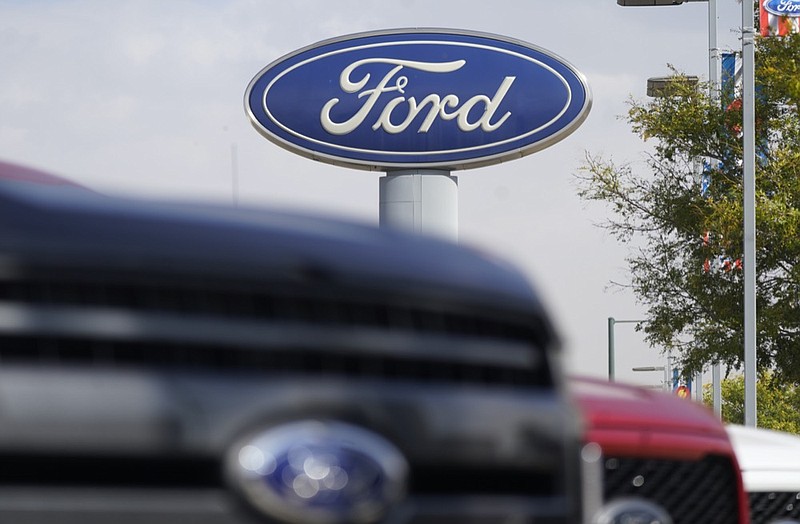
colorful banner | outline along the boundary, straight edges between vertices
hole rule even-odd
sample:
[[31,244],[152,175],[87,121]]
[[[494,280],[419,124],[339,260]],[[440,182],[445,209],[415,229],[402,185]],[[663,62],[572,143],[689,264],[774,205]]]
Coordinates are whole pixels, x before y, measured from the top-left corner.
[[800,32],[800,0],[763,0],[759,2],[760,12],[759,16],[760,24],[760,34],[765,37],[772,36],[785,36],[791,33]]
[[[736,90],[741,81],[742,71],[740,54],[731,52],[722,54],[721,75],[722,94],[721,103],[729,111],[741,111],[741,98],[737,97]],[[734,259],[726,254],[723,247],[721,253],[705,258],[703,265],[703,272],[716,274],[742,270],[742,259]],[[713,167],[713,159],[704,159],[702,163],[702,171],[700,175],[700,191],[702,196],[707,196],[712,181]],[[702,242],[704,249],[709,250],[719,247],[721,239],[714,232],[706,231],[702,236]],[[717,168],[722,169],[725,164],[735,161],[729,158],[724,158],[717,161]],[[732,129],[736,134],[741,134],[741,126],[736,126]]]

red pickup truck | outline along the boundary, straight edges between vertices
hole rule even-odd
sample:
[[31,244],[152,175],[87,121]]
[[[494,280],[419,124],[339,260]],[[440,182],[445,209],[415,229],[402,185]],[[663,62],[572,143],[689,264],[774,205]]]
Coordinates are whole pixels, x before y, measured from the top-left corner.
[[600,459],[603,497],[602,506],[595,522],[600,523],[635,522],[685,524],[744,524],[749,523],[747,498],[743,488],[742,477],[731,443],[724,427],[708,409],[691,401],[657,391],[600,380],[582,378],[569,381],[572,394],[584,416],[586,444],[598,444],[602,454]]

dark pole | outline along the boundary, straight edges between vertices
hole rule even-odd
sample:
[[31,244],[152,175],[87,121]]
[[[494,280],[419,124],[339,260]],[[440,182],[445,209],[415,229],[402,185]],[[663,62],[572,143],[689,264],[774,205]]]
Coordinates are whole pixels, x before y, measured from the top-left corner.
[[629,323],[638,324],[643,322],[646,320],[617,320],[613,317],[608,317],[608,377],[609,381],[615,381],[615,341],[614,328],[617,323]]
[[608,377],[609,381],[615,381],[615,344],[614,333],[615,319],[612,317],[608,317]]

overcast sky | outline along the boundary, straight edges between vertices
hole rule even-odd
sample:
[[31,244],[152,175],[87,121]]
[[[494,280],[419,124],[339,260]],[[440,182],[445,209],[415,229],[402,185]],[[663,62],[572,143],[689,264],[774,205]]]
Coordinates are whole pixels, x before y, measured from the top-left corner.
[[[273,145],[252,128],[243,109],[243,92],[252,78],[267,64],[285,54],[318,41],[354,32],[401,27],[445,27],[490,32],[526,41],[556,53],[585,74],[593,92],[593,108],[585,123],[566,139],[545,150],[512,162],[455,173],[459,178],[459,239],[517,264],[546,298],[564,342],[565,366],[569,372],[599,376],[607,375],[607,318],[638,319],[645,313],[629,292],[609,290],[610,280],[626,282],[625,249],[595,225],[608,214],[603,206],[579,201],[574,176],[587,151],[642,166],[647,144],[631,133],[623,118],[628,98],[644,99],[647,77],[668,75],[668,63],[686,73],[708,79],[708,3],[699,2],[670,7],[622,8],[613,0],[380,0],[166,0],[0,0],[0,159],[49,170],[105,193],[164,199],[198,199],[231,203],[234,198],[232,159],[235,150],[240,205],[309,209],[377,225],[379,174],[316,163]],[[660,374],[632,373],[630,367],[664,364],[657,350],[648,349],[630,325],[616,326],[617,374],[623,381],[657,384]],[[718,0],[720,48],[737,49],[742,6],[735,0]]]

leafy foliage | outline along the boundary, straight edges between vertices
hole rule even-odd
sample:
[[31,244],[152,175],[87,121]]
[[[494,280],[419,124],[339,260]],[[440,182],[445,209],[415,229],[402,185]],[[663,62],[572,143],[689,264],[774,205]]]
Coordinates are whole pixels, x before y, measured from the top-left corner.
[[[719,101],[708,95],[708,85],[694,86],[675,70],[676,77],[684,79],[663,96],[642,101],[630,100],[627,120],[636,134],[653,145],[643,170],[589,153],[578,174],[579,193],[584,200],[605,202],[611,209],[610,219],[603,224],[619,241],[634,246],[628,259],[631,281],[619,285],[630,286],[648,312],[643,328],[648,343],[678,356],[687,377],[715,360],[734,369],[741,368],[743,356],[743,276],[739,264],[753,263],[742,259],[743,244],[741,107],[740,94],[734,85],[723,86]],[[800,34],[782,38],[758,38],[756,42],[756,228],[757,345],[759,370],[774,370],[773,380],[800,383],[800,150]],[[704,159],[709,167],[704,170],[698,165]],[[705,188],[703,173],[711,183]]]
[[[800,387],[795,384],[788,385],[779,383],[771,373],[762,373],[759,377],[756,388],[758,407],[758,418],[757,425],[762,428],[800,434]],[[722,402],[722,420],[727,423],[742,424],[744,419],[744,380],[742,376],[724,379],[721,384]],[[704,403],[710,406],[713,404],[711,385],[704,387]]]

